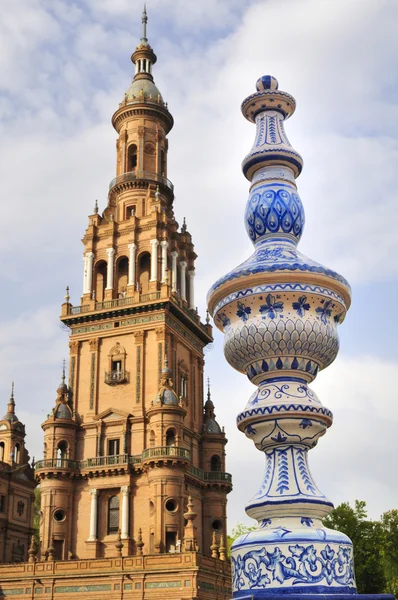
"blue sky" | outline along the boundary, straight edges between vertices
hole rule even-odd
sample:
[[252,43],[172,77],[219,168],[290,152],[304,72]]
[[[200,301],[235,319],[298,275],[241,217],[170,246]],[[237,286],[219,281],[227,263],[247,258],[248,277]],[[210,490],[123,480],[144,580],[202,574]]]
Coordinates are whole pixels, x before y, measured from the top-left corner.
[[[176,121],[169,138],[169,176],[176,188],[175,213],[180,223],[185,215],[198,255],[196,296],[200,312],[204,316],[206,292],[213,282],[252,253],[243,225],[243,214],[249,188],[239,166],[252,144],[255,129],[240,114],[240,102],[253,91],[257,77],[269,73],[278,77],[280,88],[294,95],[299,106],[285,127],[291,143],[304,156],[304,170],[297,183],[306,211],[306,226],[299,250],[347,277],[353,288],[353,305],[341,329],[340,357],[313,384],[323,403],[335,413],[335,424],[310,455],[310,465],[319,487],[334,501],[365,499],[374,518],[395,505],[398,494],[398,475],[389,468],[398,458],[396,431],[398,422],[397,361],[394,349],[398,334],[396,303],[398,287],[398,260],[396,165],[398,161],[398,45],[396,35],[398,5],[395,0],[300,0],[201,0],[148,0],[148,37],[158,57],[154,77]],[[68,335],[59,328],[58,318],[66,284],[70,285],[73,302],[78,305],[82,281],[82,235],[97,197],[103,211],[109,182],[114,176],[116,134],[109,122],[134,74],[130,56],[140,37],[142,3],[129,0],[18,0],[3,0],[0,30],[0,174],[2,185],[2,217],[0,221],[0,248],[2,262],[0,391],[5,409],[12,380],[16,382],[18,416],[27,423],[29,450],[38,459],[43,452],[40,424],[53,405],[63,359],[68,353]],[[246,520],[243,507],[261,484],[263,456],[235,429],[235,416],[245,405],[253,386],[227,365],[222,353],[222,336],[216,333],[213,349],[206,353],[206,370],[211,379],[218,420],[226,427],[229,440],[228,467],[236,484],[229,501],[230,525]]]

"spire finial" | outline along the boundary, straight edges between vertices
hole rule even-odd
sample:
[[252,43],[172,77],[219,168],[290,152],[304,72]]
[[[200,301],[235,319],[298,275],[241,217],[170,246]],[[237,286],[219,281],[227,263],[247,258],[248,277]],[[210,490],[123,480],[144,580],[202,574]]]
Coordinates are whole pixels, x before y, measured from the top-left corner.
[[12,381],[11,397],[12,400],[14,400],[14,381]]
[[63,359],[63,363],[62,376],[62,383],[64,386],[65,382],[65,375],[66,361],[67,360]]
[[66,286],[65,300],[68,304],[70,299],[69,287],[70,286]]
[[207,399],[210,400],[211,398],[210,383],[210,379],[208,376],[207,380],[208,390],[207,395]]
[[94,210],[94,214],[98,214],[98,201],[96,198],[95,203]]
[[141,42],[147,42],[147,36],[146,27],[148,20],[146,9],[146,4],[144,4],[144,7],[142,15],[142,33]]
[[184,216],[183,220],[183,224],[181,228],[181,232],[184,233],[187,231],[186,219]]

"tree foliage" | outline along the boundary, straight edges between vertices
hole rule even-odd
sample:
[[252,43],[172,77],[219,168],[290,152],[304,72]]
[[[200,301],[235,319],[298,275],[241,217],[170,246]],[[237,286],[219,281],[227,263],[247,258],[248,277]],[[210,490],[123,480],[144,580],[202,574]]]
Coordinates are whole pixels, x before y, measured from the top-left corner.
[[355,506],[351,507],[348,503],[342,503],[323,521],[325,526],[345,533],[353,541],[356,579],[358,592],[368,594],[386,592],[398,594],[398,510],[392,510],[384,513],[379,521],[372,521],[367,518],[366,502],[355,500]]
[[[356,579],[358,593],[369,594],[387,592],[395,595],[398,600],[398,509],[394,509],[384,513],[379,521],[368,520],[366,502],[356,500],[354,507],[347,503],[342,503],[331,512],[323,521],[326,527],[343,532],[353,541]],[[232,535],[228,536],[228,554],[233,541],[242,535],[254,530],[257,526],[249,526],[239,523],[232,531]]]

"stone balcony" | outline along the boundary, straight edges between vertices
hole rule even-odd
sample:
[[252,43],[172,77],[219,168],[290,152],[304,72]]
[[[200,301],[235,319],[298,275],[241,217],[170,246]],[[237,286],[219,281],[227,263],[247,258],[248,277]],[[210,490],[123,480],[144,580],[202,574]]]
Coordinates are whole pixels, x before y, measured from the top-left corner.
[[167,179],[167,178],[156,173],[143,170],[136,170],[127,172],[116,177],[110,182],[109,187],[110,192],[114,187],[123,185],[124,184],[134,183],[140,180],[147,180],[166,187],[169,191],[173,193],[174,187],[170,180]]

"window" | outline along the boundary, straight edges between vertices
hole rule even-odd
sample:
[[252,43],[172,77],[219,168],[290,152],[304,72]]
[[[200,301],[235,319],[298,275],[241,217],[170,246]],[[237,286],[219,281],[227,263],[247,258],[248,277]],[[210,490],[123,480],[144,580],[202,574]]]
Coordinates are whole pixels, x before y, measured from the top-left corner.
[[53,540],[54,554],[55,561],[56,560],[63,560],[64,542],[64,540]]
[[57,466],[61,467],[65,465],[63,465],[63,461],[67,459],[68,444],[64,441],[60,441],[58,445],[57,450]]
[[136,169],[137,165],[137,145],[133,144],[129,146],[128,151],[128,169],[129,171],[133,171]]
[[14,453],[14,459],[15,463],[19,464],[20,460],[20,447],[19,443],[16,443]]
[[120,445],[120,440],[118,439],[112,439],[108,441],[108,455],[112,456],[117,455],[119,455]]
[[173,429],[169,429],[166,433],[166,446],[171,447],[175,446],[176,444],[175,433]]
[[181,375],[180,378],[180,395],[185,399],[187,398],[187,394],[188,384],[186,375]]
[[210,466],[210,470],[213,472],[217,472],[221,471],[221,461],[219,456],[218,455],[214,455],[211,457]]
[[117,533],[119,528],[119,498],[116,496],[112,496],[108,502],[108,534]]
[[4,442],[0,442],[0,461],[4,461],[5,446]]
[[5,511],[5,495],[0,495],[0,513],[4,513]]
[[176,551],[177,533],[175,532],[170,531],[166,531],[166,552],[169,553],[175,553]]

